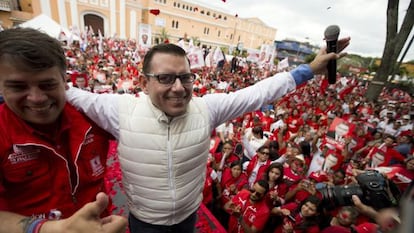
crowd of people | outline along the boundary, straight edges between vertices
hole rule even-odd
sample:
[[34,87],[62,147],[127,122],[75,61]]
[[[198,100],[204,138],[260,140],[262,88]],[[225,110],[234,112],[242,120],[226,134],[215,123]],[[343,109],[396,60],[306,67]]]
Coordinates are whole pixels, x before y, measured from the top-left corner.
[[[111,214],[105,212],[106,198],[102,192],[108,140],[116,139],[128,206],[129,231],[134,232],[193,232],[196,219],[196,211],[202,201],[229,232],[391,232],[401,221],[399,205],[414,176],[414,103],[410,94],[394,89],[384,89],[376,102],[364,98],[368,83],[353,75],[339,78],[336,84],[328,85],[323,73],[328,60],[341,58],[344,54],[326,54],[323,49],[310,64],[279,73],[272,67],[249,63],[238,64],[226,63],[218,72],[215,66],[190,69],[185,50],[173,44],[160,44],[152,48],[142,47],[134,41],[115,38],[100,38],[89,33],[86,47],[76,42],[60,42],[61,48],[56,47],[56,41],[29,29],[11,29],[0,33],[1,89],[5,102],[1,107],[0,114],[4,122],[17,122],[4,128],[1,152],[2,166],[0,177],[0,232],[39,232],[40,226],[44,229],[63,229],[59,227],[83,227],[79,223],[102,225],[110,232],[123,232],[126,220],[117,216],[98,218]],[[66,97],[71,104],[65,103],[65,81],[78,88],[69,88]],[[60,195],[51,195],[44,185],[52,185]],[[61,221],[46,221],[50,215],[63,215]],[[339,41],[341,50],[348,45],[349,37]],[[365,186],[365,179],[377,182],[377,187]],[[43,43],[26,45],[33,36]],[[23,131],[30,136],[19,138]],[[46,160],[40,153],[49,155]],[[62,184],[62,178],[70,181]]]

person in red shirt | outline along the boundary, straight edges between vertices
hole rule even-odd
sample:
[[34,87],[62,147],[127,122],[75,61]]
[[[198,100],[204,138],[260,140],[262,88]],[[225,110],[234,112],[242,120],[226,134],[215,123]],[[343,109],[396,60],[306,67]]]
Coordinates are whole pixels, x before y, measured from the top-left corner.
[[268,147],[266,146],[262,146],[257,150],[257,154],[253,157],[251,161],[249,161],[246,169],[246,173],[248,177],[249,185],[251,188],[255,182],[263,178],[263,175],[271,163],[271,160],[269,159],[270,151]]
[[[275,162],[270,165],[266,171],[264,175],[264,179],[269,183],[269,191],[266,197],[266,201],[270,209],[274,207],[283,205],[285,202],[285,195],[288,189],[288,187],[283,178],[284,172],[283,164]],[[270,216],[265,228],[265,232],[271,232],[279,222],[277,217],[276,219],[275,216]]]
[[266,200],[269,205],[270,208],[284,204],[285,200],[284,199],[286,194],[288,190],[288,187],[283,178],[283,173],[284,171],[283,164],[279,163],[273,163],[267,168],[265,173],[264,174],[264,180],[266,180],[269,184],[269,191],[267,197],[266,195]]
[[229,167],[232,162],[240,160],[240,159],[237,155],[233,153],[234,149],[233,142],[231,141],[225,141],[223,144],[221,152],[215,153],[213,155],[213,165],[212,163],[213,168],[217,171],[223,171],[225,167]]
[[224,205],[243,189],[248,189],[248,180],[246,175],[242,169],[242,165],[241,161],[233,161],[230,166],[225,168],[223,171],[217,198],[220,199],[220,208],[217,214],[217,218],[223,226],[223,227],[228,228],[229,214],[224,211]]
[[274,233],[319,233],[320,231],[318,217],[322,212],[321,200],[315,196],[310,196],[301,202],[299,206],[295,203],[289,203],[283,206],[273,208],[271,213],[277,215],[282,216],[284,222],[275,229]]
[[269,189],[268,181],[260,180],[255,183],[250,191],[246,190],[243,190],[233,197],[233,199],[226,203],[224,209],[232,216],[230,216],[228,232],[231,233],[258,232],[262,231],[270,215],[270,211],[268,206],[265,200],[265,197]]
[[292,114],[293,115],[289,116],[286,123],[288,127],[289,132],[296,134],[304,123],[303,117],[302,119],[300,115],[298,109],[293,109]]
[[[110,137],[71,105],[66,102],[66,58],[60,42],[46,34],[30,28],[15,28],[0,32],[0,90],[6,102],[0,106],[0,232],[38,232],[40,228],[42,232],[91,232],[100,230],[107,232],[124,232],[127,222],[125,218],[113,215],[108,218],[100,218],[101,213],[106,217],[105,211],[109,201],[104,189],[104,178],[106,167],[106,159]],[[65,219],[56,221],[49,221],[49,218],[58,219],[60,217]]]
[[262,121],[262,125],[263,131],[268,132],[270,132],[270,127],[274,120],[270,115],[271,112],[269,108],[267,108],[262,112],[264,113],[260,118],[261,123]]
[[287,158],[287,166],[284,167],[284,179],[287,183],[289,186],[293,184],[298,182],[305,177],[306,172],[305,161],[304,156],[301,154],[296,154],[299,152],[294,148],[296,147],[291,147],[295,149],[291,150],[293,151],[291,155],[287,155],[286,160]]
[[315,185],[318,181],[312,178],[306,178],[308,179],[303,179],[298,183],[294,184],[289,187],[289,191],[286,193],[285,197],[285,201],[286,203],[293,202],[297,204],[301,203],[304,200],[310,196],[316,196],[322,199],[322,197],[321,193],[317,190]]
[[393,136],[387,135],[384,140],[384,143],[377,147],[374,147],[369,153],[365,159],[368,163],[368,167],[376,167],[387,166],[391,165],[390,163],[393,159],[402,163],[404,162],[405,158],[404,156],[400,154],[397,150],[394,149],[394,145],[395,139]]
[[240,191],[243,189],[248,189],[248,184],[247,175],[243,172],[242,167],[242,165],[240,161],[234,161],[230,166],[230,167],[224,169],[221,180],[220,185],[220,190],[219,194],[221,199],[222,206],[223,206],[230,200]]
[[214,206],[213,207],[214,201],[213,196],[213,186],[218,186],[219,184],[218,180],[218,176],[214,169],[208,164],[207,165],[206,174],[206,178],[204,183],[203,194],[203,201],[202,201],[205,206],[212,211]]

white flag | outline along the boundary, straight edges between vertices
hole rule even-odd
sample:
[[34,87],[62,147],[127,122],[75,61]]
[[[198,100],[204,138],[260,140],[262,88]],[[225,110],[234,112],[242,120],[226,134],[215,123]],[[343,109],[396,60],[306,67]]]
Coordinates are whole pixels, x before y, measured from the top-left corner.
[[219,46],[217,46],[214,52],[213,57],[213,64],[217,64],[222,60],[224,60],[223,52],[221,50]]
[[190,62],[190,68],[192,69],[201,68],[205,66],[205,60],[204,62],[203,52],[200,48],[194,47],[187,55],[188,58]]

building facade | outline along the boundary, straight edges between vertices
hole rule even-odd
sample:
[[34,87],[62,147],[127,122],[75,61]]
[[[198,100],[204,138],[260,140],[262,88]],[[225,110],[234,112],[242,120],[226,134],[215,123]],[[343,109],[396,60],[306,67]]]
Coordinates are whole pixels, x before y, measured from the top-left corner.
[[205,46],[217,46],[226,47],[230,46],[257,49],[263,44],[273,44],[277,30],[266,25],[259,18],[243,18],[205,6],[182,0],[0,0],[0,23],[5,28],[10,28],[41,14],[47,15],[65,28],[77,27],[81,29],[91,26],[96,34],[100,30],[104,36],[111,36],[116,35],[121,38],[129,38],[138,39],[143,30],[148,34],[153,45],[167,40],[174,43],[182,38],[193,40]]
[[311,44],[307,42],[298,42],[300,41],[285,39],[287,40],[279,41],[275,41],[275,45],[277,56],[276,56],[278,60],[282,60],[287,57],[289,62],[289,64],[294,65],[303,64],[305,61],[306,57],[312,54],[317,52],[320,48]]

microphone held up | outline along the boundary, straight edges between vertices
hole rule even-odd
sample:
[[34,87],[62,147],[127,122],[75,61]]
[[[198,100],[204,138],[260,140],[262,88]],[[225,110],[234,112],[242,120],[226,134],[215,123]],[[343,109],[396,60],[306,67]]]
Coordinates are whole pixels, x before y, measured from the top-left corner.
[[[324,35],[324,39],[326,40],[327,46],[327,50],[326,48],[327,53],[331,53],[332,52],[337,53],[338,47],[338,38],[340,31],[340,30],[339,26],[335,25],[329,25],[325,30]],[[328,62],[327,66],[328,74],[328,80],[329,84],[335,84],[336,82],[337,63],[335,59],[333,59]]]

